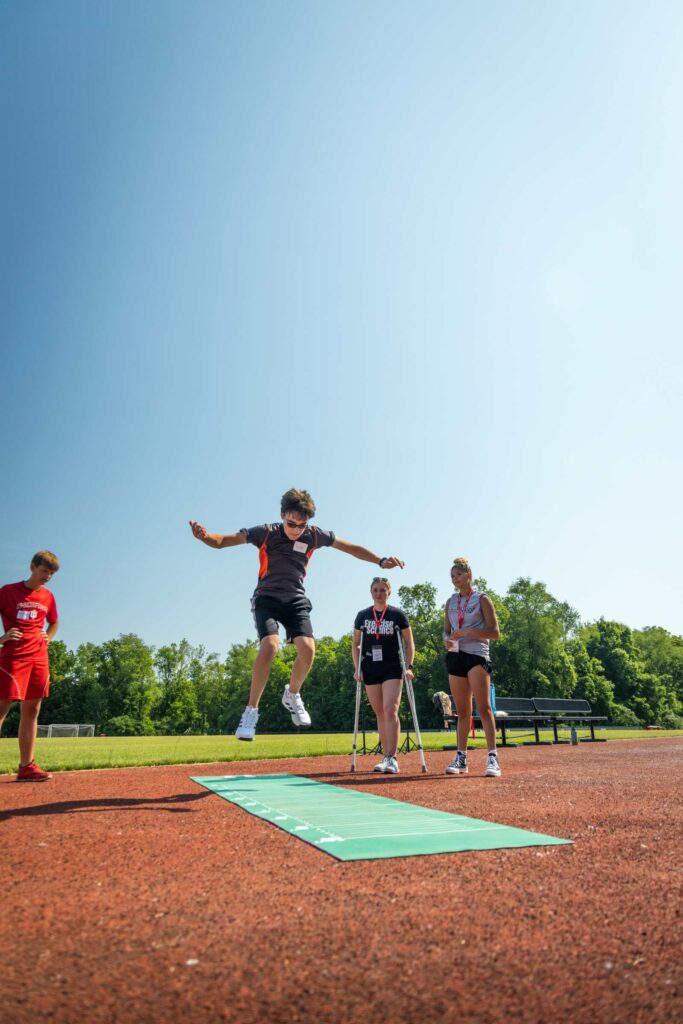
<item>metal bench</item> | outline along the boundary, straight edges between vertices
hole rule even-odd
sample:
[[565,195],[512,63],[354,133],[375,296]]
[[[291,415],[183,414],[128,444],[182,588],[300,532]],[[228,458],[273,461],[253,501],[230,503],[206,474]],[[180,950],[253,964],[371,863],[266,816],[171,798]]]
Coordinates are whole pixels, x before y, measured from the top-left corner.
[[[539,715],[531,699],[518,697],[497,697],[496,702],[496,727],[501,733],[501,747],[515,747],[518,743],[508,742],[507,735],[507,729],[511,724],[522,725],[529,725],[533,728],[534,740],[530,741],[522,741],[522,745],[543,745],[550,744],[551,740],[540,740],[539,727],[544,721],[543,717]],[[479,715],[475,715],[475,719],[480,721]]]
[[[496,697],[496,727],[501,733],[501,747],[516,747],[517,743],[508,741],[507,730],[512,724],[519,725],[530,725],[533,729],[534,741],[523,741],[521,745],[551,745],[552,741],[540,739],[539,726],[546,723],[546,716],[537,712],[531,699],[515,697]],[[457,713],[450,716],[444,716],[444,720],[457,723]],[[480,716],[475,712],[473,719],[475,723],[481,724]],[[444,746],[444,750],[457,749],[450,745]]]
[[550,698],[533,698],[531,702],[536,712],[552,727],[554,736],[554,743],[569,743],[569,740],[559,738],[558,731],[558,726],[575,726],[588,725],[590,729],[590,739],[581,737],[581,742],[606,742],[606,738],[595,738],[595,724],[608,721],[606,716],[593,716],[591,706],[587,700]]

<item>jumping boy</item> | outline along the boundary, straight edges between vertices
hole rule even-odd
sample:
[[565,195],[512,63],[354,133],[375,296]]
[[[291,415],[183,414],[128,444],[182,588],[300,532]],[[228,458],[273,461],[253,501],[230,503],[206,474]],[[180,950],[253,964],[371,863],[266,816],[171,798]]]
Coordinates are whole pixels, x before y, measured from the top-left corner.
[[18,735],[20,758],[17,782],[43,782],[51,777],[34,762],[34,753],[38,718],[42,700],[49,692],[49,676],[48,645],[58,630],[58,615],[54,595],[44,586],[59,569],[59,560],[53,553],[45,550],[36,553],[31,562],[29,580],[0,587],[0,612],[5,632],[0,638],[0,729],[14,699],[21,702],[20,722]]
[[249,700],[235,734],[238,739],[248,741],[254,739],[259,714],[258,705],[269,677],[271,667],[279,647],[278,624],[285,626],[287,642],[294,643],[297,654],[292,666],[290,682],[285,688],[282,701],[296,726],[310,726],[311,720],[300,695],[301,686],[310,670],[315,656],[315,646],[310,618],[312,606],[305,593],[303,582],[309,562],[316,548],[333,547],[361,560],[377,564],[382,568],[403,567],[404,562],[395,557],[380,557],[366,548],[340,540],[333,532],[308,525],[315,513],[315,504],[308,491],[291,488],[281,498],[281,522],[257,526],[228,535],[212,534],[196,522],[190,520],[193,536],[213,548],[223,548],[250,543],[258,548],[260,565],[257,586],[252,598],[252,610],[260,646],[253,668]]

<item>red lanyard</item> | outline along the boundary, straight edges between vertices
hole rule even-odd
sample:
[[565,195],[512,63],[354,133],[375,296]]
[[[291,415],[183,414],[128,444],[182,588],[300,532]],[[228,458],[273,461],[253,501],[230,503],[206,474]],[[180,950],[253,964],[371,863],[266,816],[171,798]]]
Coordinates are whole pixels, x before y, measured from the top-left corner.
[[468,596],[464,606],[461,613],[461,594],[458,595],[457,612],[457,616],[459,628],[462,629],[470,598],[472,597],[474,592],[472,591]]
[[376,640],[379,640],[380,636],[380,627],[383,621],[387,611],[388,605],[387,605],[382,613],[381,617],[378,618],[374,606],[372,610],[375,623],[375,627],[376,631],[375,636]]

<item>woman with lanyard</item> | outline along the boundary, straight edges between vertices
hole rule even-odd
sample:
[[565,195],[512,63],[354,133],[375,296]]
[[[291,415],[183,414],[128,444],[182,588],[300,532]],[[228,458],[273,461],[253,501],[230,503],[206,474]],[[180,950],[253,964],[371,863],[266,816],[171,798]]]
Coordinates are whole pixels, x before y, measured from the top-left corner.
[[467,748],[472,716],[472,697],[474,696],[487,741],[488,753],[485,776],[499,777],[501,773],[496,747],[496,727],[490,699],[491,669],[489,642],[499,638],[499,628],[495,609],[488,596],[472,588],[472,571],[466,558],[455,558],[450,575],[456,591],[445,605],[444,637],[450,688],[456,704],[458,719],[458,748],[456,756],[445,772],[456,775],[467,774]]
[[399,637],[402,637],[405,648],[406,676],[413,680],[414,641],[409,621],[401,609],[388,604],[391,589],[390,580],[376,576],[371,583],[372,605],[360,611],[355,619],[352,651],[356,681],[364,681],[371,706],[377,717],[378,729],[384,757],[373,769],[378,772],[398,774],[397,752],[400,734],[399,708],[402,688],[402,671],[399,650]]

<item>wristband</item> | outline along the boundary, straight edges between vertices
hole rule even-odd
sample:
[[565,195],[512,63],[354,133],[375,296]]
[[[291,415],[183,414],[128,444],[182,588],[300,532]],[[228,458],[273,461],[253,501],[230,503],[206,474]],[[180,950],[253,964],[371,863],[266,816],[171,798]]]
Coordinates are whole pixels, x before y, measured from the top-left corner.
[[413,671],[414,670],[414,666],[412,663],[407,666],[407,670]]
[[383,568],[384,567],[382,563],[386,560],[386,557],[381,557],[378,562],[378,566],[381,568]]

